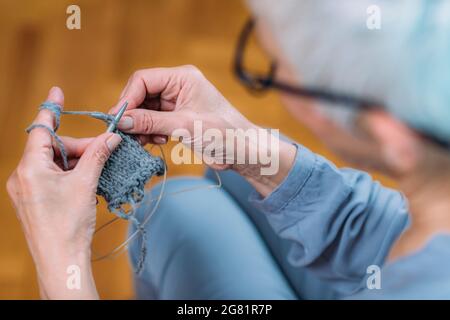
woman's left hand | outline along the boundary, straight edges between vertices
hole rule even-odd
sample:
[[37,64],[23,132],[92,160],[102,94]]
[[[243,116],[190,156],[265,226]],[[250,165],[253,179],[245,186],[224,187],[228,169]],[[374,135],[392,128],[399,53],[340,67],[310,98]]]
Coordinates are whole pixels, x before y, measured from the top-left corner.
[[[112,133],[106,133],[94,138],[81,139],[63,138],[69,160],[70,170],[64,171],[59,167],[60,157],[57,148],[53,149],[52,137],[46,129],[37,127],[31,131],[20,163],[7,182],[7,188],[22,226],[29,248],[35,262],[41,291],[42,298],[98,298],[92,275],[90,261],[90,247],[95,226],[96,214],[96,191],[99,177],[106,161],[111,153],[121,141],[120,136]],[[54,114],[48,110],[41,110],[33,122],[55,128]],[[54,87],[50,91],[47,99],[62,106],[64,98],[61,89]]]

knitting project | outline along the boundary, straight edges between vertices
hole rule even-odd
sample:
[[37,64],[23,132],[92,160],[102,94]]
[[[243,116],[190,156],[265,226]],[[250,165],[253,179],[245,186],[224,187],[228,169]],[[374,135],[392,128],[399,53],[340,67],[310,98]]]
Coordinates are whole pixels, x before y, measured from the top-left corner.
[[[119,134],[122,140],[118,147],[112,152],[103,169],[98,183],[97,194],[103,197],[106,201],[108,206],[108,210],[123,219],[132,221],[140,232],[142,237],[141,256],[137,265],[137,274],[141,271],[146,256],[145,237],[145,230],[134,214],[136,207],[143,199],[145,192],[144,188],[146,183],[155,175],[162,175],[165,170],[165,164],[161,158],[152,156],[148,151],[144,149],[132,135],[127,134],[115,129],[114,133]],[[63,111],[59,105],[49,101],[45,101],[40,107],[39,110],[46,109],[52,111],[55,115],[55,130],[43,124],[34,124],[27,128],[28,133],[36,127],[46,128],[55,140],[60,150],[64,169],[68,170],[68,164],[67,155],[62,140],[55,134],[59,127],[61,114],[86,115],[103,121],[108,125],[114,118],[114,116],[100,112],[76,111]],[[131,209],[126,210],[125,205],[131,205]]]

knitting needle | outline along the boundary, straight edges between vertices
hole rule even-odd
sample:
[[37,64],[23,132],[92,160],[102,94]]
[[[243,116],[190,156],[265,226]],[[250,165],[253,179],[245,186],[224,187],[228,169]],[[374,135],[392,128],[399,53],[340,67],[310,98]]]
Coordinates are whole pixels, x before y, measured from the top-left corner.
[[113,120],[108,127],[106,132],[113,132],[116,128],[117,125],[124,113],[128,105],[128,104],[127,100],[122,106],[116,115]]

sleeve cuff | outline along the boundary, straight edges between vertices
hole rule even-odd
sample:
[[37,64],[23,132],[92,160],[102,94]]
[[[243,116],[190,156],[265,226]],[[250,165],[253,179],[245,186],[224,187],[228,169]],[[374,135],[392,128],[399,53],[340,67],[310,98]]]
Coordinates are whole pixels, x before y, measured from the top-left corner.
[[288,174],[280,185],[270,194],[264,198],[255,190],[249,195],[249,201],[258,209],[264,212],[272,213],[276,213],[282,210],[286,206],[300,193],[311,176],[316,164],[316,155],[306,148],[297,144],[293,144],[297,147],[297,151],[294,163]]

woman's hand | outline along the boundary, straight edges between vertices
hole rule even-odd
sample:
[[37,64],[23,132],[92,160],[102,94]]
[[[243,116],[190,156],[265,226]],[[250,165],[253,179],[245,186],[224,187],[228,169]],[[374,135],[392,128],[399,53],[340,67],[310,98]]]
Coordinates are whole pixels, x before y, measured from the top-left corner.
[[[203,75],[199,70],[192,66],[181,66],[183,67],[149,69],[136,71],[131,77],[122,93],[118,106],[128,100],[128,109],[117,127],[126,132],[138,134],[141,142],[165,143],[168,135],[183,139],[184,144],[193,148],[198,154],[202,154],[207,142],[194,146],[194,141],[199,141],[206,130],[212,128],[217,129],[224,133],[226,129],[235,129],[240,128],[245,130],[257,127],[240,114]],[[218,142],[214,152],[214,164],[218,170],[230,167],[232,163],[224,163],[226,159],[230,159],[233,155],[226,154],[222,146]],[[202,125],[202,131],[194,130],[194,121]],[[114,113],[118,111],[117,106],[110,111]]]
[[[18,166],[7,182],[7,188],[22,226],[30,250],[36,265],[42,298],[98,298],[90,267],[90,248],[96,220],[96,191],[99,177],[103,167],[111,152],[122,141],[119,135],[106,133],[94,138],[83,139],[63,138],[71,168],[67,171],[61,170],[59,152],[54,152],[51,135],[45,128],[35,128],[30,132],[23,156]],[[48,110],[41,110],[34,121],[54,129],[55,123],[54,114]],[[56,87],[51,89],[47,100],[52,101],[62,106],[64,100],[62,91]]]
[[[110,112],[116,113],[123,102],[128,101],[128,108],[118,126],[122,130],[129,133],[137,134],[143,144],[150,142],[157,143],[165,143],[168,136],[181,138],[183,143],[193,149],[196,153],[201,155],[206,164],[215,169],[225,169],[232,168],[236,170],[248,179],[262,195],[267,195],[284,179],[292,165],[296,154],[296,148],[292,144],[280,141],[270,135],[263,139],[258,135],[264,130],[253,124],[237,111],[204,76],[197,68],[190,66],[181,67],[148,69],[135,72],[124,89],[118,103]],[[279,164],[276,171],[270,175],[261,174],[261,168],[272,164],[263,163],[261,155],[275,155]],[[213,139],[220,133],[224,139]],[[233,139],[241,139],[241,141],[230,141],[230,133]],[[235,148],[227,147],[230,142]]]

